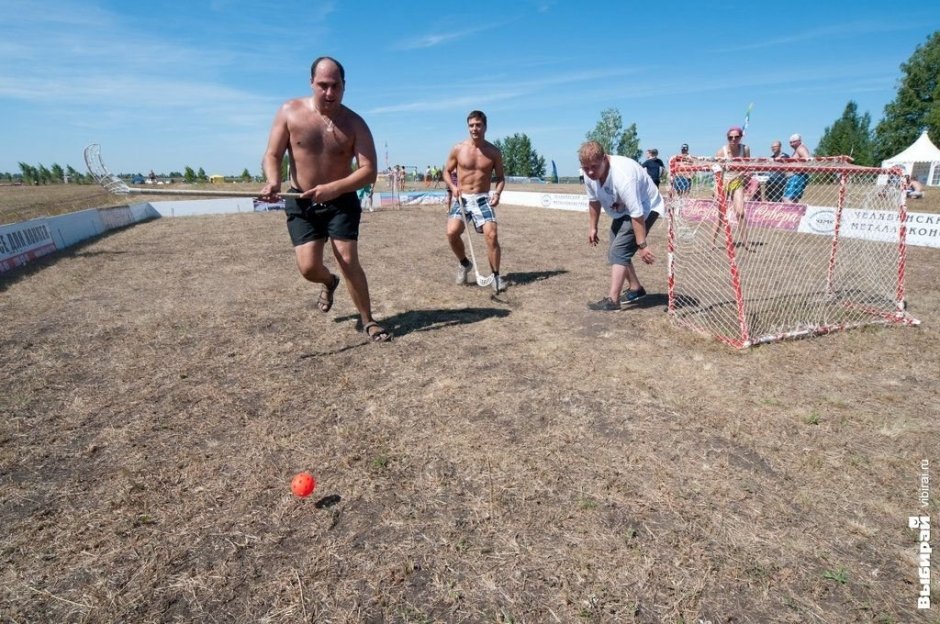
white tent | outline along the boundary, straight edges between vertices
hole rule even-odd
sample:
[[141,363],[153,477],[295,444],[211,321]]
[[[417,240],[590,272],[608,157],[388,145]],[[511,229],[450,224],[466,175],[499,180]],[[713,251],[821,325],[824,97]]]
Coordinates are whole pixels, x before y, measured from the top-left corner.
[[926,129],[913,144],[895,156],[882,162],[882,166],[886,168],[896,166],[900,166],[913,178],[929,186],[940,186],[940,150],[931,142]]

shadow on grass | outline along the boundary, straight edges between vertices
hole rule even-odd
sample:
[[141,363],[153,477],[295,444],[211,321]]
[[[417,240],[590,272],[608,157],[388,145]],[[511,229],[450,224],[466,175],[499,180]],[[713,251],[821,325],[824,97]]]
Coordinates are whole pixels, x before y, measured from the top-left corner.
[[[459,308],[452,309],[413,310],[390,316],[379,320],[379,324],[393,333],[394,337],[400,337],[415,332],[432,331],[452,326],[479,322],[491,318],[502,318],[511,314],[508,310],[497,308]],[[346,315],[335,318],[335,322],[343,322],[355,319],[357,331],[362,331],[362,325],[358,315]]]
[[314,506],[318,509],[323,509],[332,507],[339,503],[342,499],[340,495],[335,494],[331,494],[323,497],[314,503]]
[[652,293],[631,304],[625,304],[622,306],[625,311],[632,308],[642,308],[640,309],[653,308],[659,306],[668,306],[668,294],[664,293]]
[[[393,334],[392,345],[395,339],[414,332],[432,331],[451,326],[480,322],[489,318],[503,318],[510,314],[509,310],[494,308],[462,308],[454,309],[413,310],[378,320],[380,325]],[[366,339],[361,342],[357,342],[332,351],[307,353],[300,355],[300,360],[337,354],[371,344],[372,340]],[[362,332],[363,327],[358,314],[337,316],[333,322],[340,323],[355,320],[356,332]]]
[[518,272],[508,273],[505,277],[506,281],[512,285],[525,285],[545,280],[558,275],[562,275],[569,272],[563,269],[529,272]]

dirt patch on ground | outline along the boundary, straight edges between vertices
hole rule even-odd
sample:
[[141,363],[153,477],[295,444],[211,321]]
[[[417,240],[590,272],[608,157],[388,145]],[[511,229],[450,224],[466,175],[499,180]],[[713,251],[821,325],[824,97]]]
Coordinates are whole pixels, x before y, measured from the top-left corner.
[[[906,528],[909,514],[937,514],[936,496],[925,511],[917,499],[922,459],[937,464],[938,250],[911,248],[908,266],[909,308],[921,327],[861,330],[738,352],[673,327],[665,311],[664,227],[650,237],[660,263],[639,269],[651,296],[629,311],[599,314],[584,307],[607,291],[604,251],[587,246],[585,214],[511,207],[499,211],[508,293],[494,301],[489,290],[453,285],[454,262],[444,240],[443,206],[365,214],[360,245],[377,315],[396,333],[394,343],[374,346],[358,330],[345,284],[328,315],[315,309],[317,289],[297,275],[281,213],[162,219],[125,229],[8,275],[0,284],[0,526],[0,619],[12,622],[695,622],[929,622],[917,608],[916,533]],[[289,480],[300,470],[311,470],[320,483],[309,500],[292,497]]]

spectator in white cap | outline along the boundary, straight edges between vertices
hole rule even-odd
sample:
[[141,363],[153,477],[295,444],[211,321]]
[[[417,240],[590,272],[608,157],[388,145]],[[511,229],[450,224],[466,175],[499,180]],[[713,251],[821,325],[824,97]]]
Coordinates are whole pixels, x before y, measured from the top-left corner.
[[813,157],[806,146],[802,144],[802,138],[800,134],[796,133],[790,136],[789,143],[793,151],[791,158],[801,158],[808,159]]
[[[795,203],[799,202],[803,195],[809,180],[808,174],[802,173],[789,175],[784,193],[784,201],[788,203]],[[795,133],[790,136],[789,141],[790,146],[793,151],[791,158],[798,159],[811,159],[812,155],[803,143],[800,134]]]

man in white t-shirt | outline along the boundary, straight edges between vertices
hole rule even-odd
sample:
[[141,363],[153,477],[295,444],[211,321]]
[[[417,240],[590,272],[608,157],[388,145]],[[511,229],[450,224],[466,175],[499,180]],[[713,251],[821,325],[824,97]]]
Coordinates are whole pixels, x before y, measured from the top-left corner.
[[[639,281],[631,259],[637,254],[646,264],[652,264],[656,258],[648,246],[647,237],[649,230],[664,211],[664,202],[655,184],[638,162],[626,157],[606,154],[602,145],[595,141],[588,141],[579,148],[580,164],[585,173],[585,187],[589,202],[589,245],[598,245],[598,222],[602,208],[612,218],[608,256],[608,261],[611,265],[610,289],[607,297],[588,305],[589,309],[606,311],[621,310],[621,303],[634,303],[647,294]],[[628,290],[621,299],[621,292],[625,281],[628,282]]]

